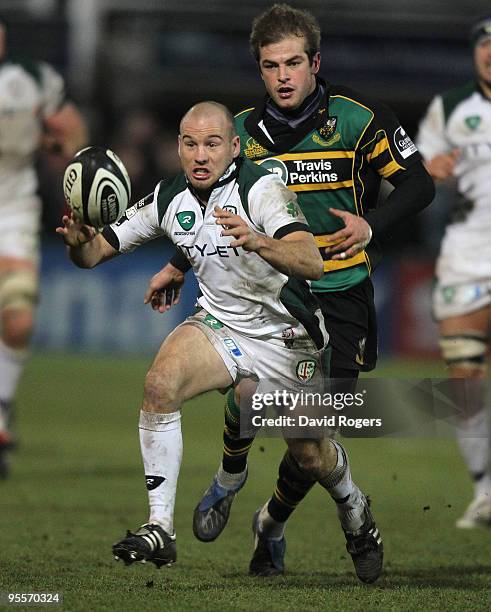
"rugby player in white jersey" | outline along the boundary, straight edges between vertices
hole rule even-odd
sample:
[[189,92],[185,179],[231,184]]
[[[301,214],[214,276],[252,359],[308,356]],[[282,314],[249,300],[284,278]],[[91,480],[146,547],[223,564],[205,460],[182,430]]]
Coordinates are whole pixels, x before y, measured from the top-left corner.
[[491,17],[478,20],[471,31],[476,80],[463,86],[440,94],[433,99],[419,128],[417,144],[431,175],[438,180],[455,179],[459,195],[458,204],[452,214],[443,239],[436,269],[437,282],[433,300],[434,315],[439,324],[441,350],[451,377],[468,380],[455,397],[460,409],[456,436],[474,484],[474,497],[464,514],[456,523],[459,528],[491,527],[491,506],[490,431],[486,363],[491,325]]
[[17,385],[28,353],[34,318],[34,308],[37,298],[38,286],[39,235],[41,203],[36,193],[38,185],[34,164],[35,153],[42,147],[55,148],[68,159],[86,143],[86,129],[82,118],[74,105],[66,100],[63,80],[52,67],[42,62],[18,62],[7,54],[7,29],[5,21],[0,16],[0,271],[0,476],[7,476],[9,469],[9,452],[13,445],[12,433],[9,426]]
[[[63,217],[63,227],[58,228],[76,265],[90,268],[159,236],[171,239],[190,261],[200,286],[199,312],[177,327],[164,341],[146,377],[140,421],[140,440],[150,508],[148,521],[113,546],[114,555],[128,564],[148,559],[158,566],[175,562],[176,553],[173,517],[177,481],[182,455],[180,412],[183,402],[207,390],[228,388],[251,378],[262,385],[273,378],[285,389],[318,389],[322,379],[322,359],[327,338],[322,314],[306,280],[321,278],[324,264],[304,218],[296,203],[296,195],[286,188],[278,176],[239,156],[240,144],[230,111],[215,102],[203,102],[191,108],[180,122],[179,151],[183,172],[168,181],[161,181],[152,195],[137,203],[116,223],[99,234],[71,218]],[[308,440],[286,439],[291,453],[306,470],[316,469],[332,477],[331,496],[343,500],[337,511],[343,513],[342,525],[347,538],[355,542],[353,559],[358,570],[379,576],[383,550],[363,547],[366,529],[378,534],[365,497],[352,481],[346,455],[338,443],[325,438]],[[264,538],[258,528],[258,510],[254,522],[257,555],[265,555],[283,564],[285,540],[281,533],[277,538]],[[309,367],[299,376],[299,365]],[[361,540],[358,531],[366,526]],[[308,464],[316,456],[316,466]]]

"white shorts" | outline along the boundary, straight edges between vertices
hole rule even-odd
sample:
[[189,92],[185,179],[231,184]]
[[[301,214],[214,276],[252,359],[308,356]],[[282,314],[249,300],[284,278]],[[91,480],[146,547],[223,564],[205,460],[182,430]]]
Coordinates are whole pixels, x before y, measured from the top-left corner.
[[36,195],[24,198],[0,203],[0,257],[10,257],[30,261],[37,266],[39,258],[39,238],[41,207],[40,200]]
[[258,381],[262,388],[272,383],[283,387],[287,389],[298,390],[302,388],[320,388],[323,382],[325,367],[323,363],[324,349],[318,349],[310,338],[304,338],[298,341],[298,345],[288,349],[284,340],[252,338],[230,329],[204,310],[200,311],[187,319],[181,325],[195,325],[205,334],[222,359],[235,383],[244,378],[251,378]]
[[487,281],[479,281],[448,285],[443,285],[438,281],[433,291],[433,315],[436,320],[440,321],[451,317],[465,315],[474,312],[491,304],[491,280]]

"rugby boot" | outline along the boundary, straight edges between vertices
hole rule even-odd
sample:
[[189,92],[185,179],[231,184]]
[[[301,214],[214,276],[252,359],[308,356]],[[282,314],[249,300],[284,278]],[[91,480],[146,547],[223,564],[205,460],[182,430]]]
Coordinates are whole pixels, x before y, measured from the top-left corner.
[[161,526],[154,524],[144,524],[134,533],[128,530],[126,537],[119,542],[113,545],[112,552],[117,560],[123,560],[127,566],[137,562],[144,562],[149,561],[155,564],[159,568],[164,565],[170,565],[174,563],[177,557],[176,548],[176,539],[175,534],[169,535]]

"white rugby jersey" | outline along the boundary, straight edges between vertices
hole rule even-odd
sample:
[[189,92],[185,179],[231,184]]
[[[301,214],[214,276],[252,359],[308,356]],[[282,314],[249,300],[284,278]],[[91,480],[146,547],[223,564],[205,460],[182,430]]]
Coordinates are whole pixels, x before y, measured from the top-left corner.
[[39,146],[42,133],[42,120],[56,113],[65,100],[64,84],[62,78],[48,65],[42,62],[18,63],[7,59],[0,62],[0,207],[16,199],[35,194],[37,187],[37,179],[33,163],[34,154]]
[[461,151],[454,172],[459,193],[458,207],[454,212],[452,221],[446,229],[437,266],[437,275],[443,284],[452,284],[487,278],[491,275],[491,100],[487,98],[476,83],[470,83],[463,87],[451,90],[435,97],[432,101],[425,116],[420,125],[416,143],[423,157],[428,160],[440,154],[449,152],[456,148]]
[[121,253],[131,251],[143,243],[160,236],[168,238],[181,249],[193,267],[201,292],[198,302],[207,311],[230,328],[252,337],[283,337],[283,332],[293,329],[296,336],[305,337],[306,329],[319,347],[324,345],[319,317],[315,315],[318,305],[307,282],[291,278],[279,272],[257,254],[230,246],[234,238],[229,236],[221,236],[222,228],[213,216],[214,207],[218,206],[241,216],[254,231],[271,237],[280,238],[294,231],[310,231],[296,201],[296,195],[287,188],[278,176],[247,160],[239,159],[232,164],[213,190],[206,207],[195,196],[183,173],[168,182],[161,181],[152,195],[142,200],[129,209],[117,223],[104,230],[103,235]]

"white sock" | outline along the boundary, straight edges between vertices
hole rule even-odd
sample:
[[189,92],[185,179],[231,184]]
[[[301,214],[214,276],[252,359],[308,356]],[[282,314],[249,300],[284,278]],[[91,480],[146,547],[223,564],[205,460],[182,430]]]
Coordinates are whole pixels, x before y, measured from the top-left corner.
[[237,490],[243,483],[247,473],[247,468],[242,472],[233,474],[225,471],[222,464],[221,462],[216,475],[218,484],[223,488],[229,490]]
[[475,497],[484,497],[484,496],[488,497],[491,503],[491,474],[488,472],[481,478],[475,482]]
[[457,437],[460,449],[468,469],[474,481],[476,497],[480,492],[480,490],[486,488],[487,483],[486,476],[490,479],[490,454],[489,450],[490,438],[490,421],[488,408],[484,407],[469,418],[459,421],[457,428]]
[[177,483],[182,457],[181,413],[178,411],[168,414],[152,413],[141,410],[139,428],[141,449],[147,486],[150,512],[148,522],[160,524],[168,534],[174,534],[173,520]]
[[362,494],[359,488],[353,483],[349,466],[347,455],[344,449],[338,442],[331,440],[331,442],[337,450],[337,462],[333,471],[319,482],[329,493],[336,503],[338,516],[344,529],[350,532],[355,532],[362,526],[364,518],[364,507],[362,499]]
[[0,339],[0,400],[6,402],[11,402],[14,397],[20,376],[23,370],[24,365],[29,353],[28,349],[14,349],[9,347]]
[[279,522],[272,518],[268,511],[269,499],[261,509],[258,518],[258,526],[261,534],[270,539],[277,540],[281,540],[284,534],[285,526],[286,522]]

